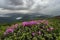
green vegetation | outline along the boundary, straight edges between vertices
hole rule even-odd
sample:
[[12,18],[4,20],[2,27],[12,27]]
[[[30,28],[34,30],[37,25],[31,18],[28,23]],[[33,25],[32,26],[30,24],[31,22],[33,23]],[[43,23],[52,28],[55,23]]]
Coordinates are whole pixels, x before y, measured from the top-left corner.
[[[0,39],[3,40],[60,40],[60,19],[58,18],[48,18],[50,19],[46,19],[44,20],[48,20],[49,24],[48,22],[48,25],[43,24],[45,23],[41,24],[43,23],[37,25],[33,25],[32,27],[32,24],[30,28],[30,26],[25,26],[25,27],[21,25],[20,26],[21,22],[17,22],[18,26],[15,30],[14,28],[14,32],[12,31],[13,32],[6,35],[4,35],[4,33],[8,27],[11,27],[11,25],[15,25],[17,23],[12,24],[14,23],[10,24],[8,24],[0,25]],[[44,26],[44,28],[40,28],[43,26]],[[47,30],[48,28],[48,32]],[[38,18],[37,19],[38,21]],[[53,29],[50,29],[51,28]],[[52,30],[52,31],[51,32],[51,30]]]

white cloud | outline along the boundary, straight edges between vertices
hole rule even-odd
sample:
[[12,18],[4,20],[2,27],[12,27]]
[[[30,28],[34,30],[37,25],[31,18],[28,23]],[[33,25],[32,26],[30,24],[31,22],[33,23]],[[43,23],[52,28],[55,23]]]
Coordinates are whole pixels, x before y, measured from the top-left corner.
[[31,12],[28,10],[12,10],[4,9],[3,11],[3,8],[0,8],[0,14],[4,13],[2,14],[13,13],[21,13],[25,14]]
[[49,7],[45,7],[47,8],[41,10],[40,12],[44,13],[42,14],[52,15],[56,15],[58,14],[54,12],[58,12],[59,16],[60,14],[60,12],[57,11],[60,11],[60,2],[59,4],[60,1],[58,0],[52,0],[48,6]]
[[[23,1],[21,0],[19,1],[17,0],[17,4],[16,4],[16,0],[7,0],[7,1],[6,0],[0,0],[0,14],[6,14],[6,13],[15,13],[16,12],[16,13],[23,13],[26,14],[26,13],[38,12],[43,14],[47,14],[47,15],[56,15],[55,11],[58,12],[60,10],[60,0],[37,0],[37,3],[36,0],[24,0],[24,4],[23,5],[18,5],[20,3],[20,1]],[[9,2],[13,2],[13,4],[9,4]],[[58,13],[60,15],[60,13]],[[14,1],[14,2],[13,1]],[[27,2],[27,3],[26,2]],[[16,4],[16,5],[15,4]]]
[[22,17],[17,17],[16,20],[18,20],[22,19]]
[[0,14],[0,17],[9,17],[11,16]]

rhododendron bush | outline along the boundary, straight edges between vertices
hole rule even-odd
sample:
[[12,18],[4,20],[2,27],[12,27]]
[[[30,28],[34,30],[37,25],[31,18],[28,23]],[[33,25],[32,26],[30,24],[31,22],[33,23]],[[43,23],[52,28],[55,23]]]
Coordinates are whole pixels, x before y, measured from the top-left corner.
[[10,26],[6,28],[5,32],[3,34],[0,39],[3,40],[57,40],[57,38],[59,35],[60,34],[56,32],[59,32],[56,30],[58,29],[53,26],[48,23],[51,23],[47,20],[33,20],[31,21],[27,21],[23,22],[20,24],[15,24]]

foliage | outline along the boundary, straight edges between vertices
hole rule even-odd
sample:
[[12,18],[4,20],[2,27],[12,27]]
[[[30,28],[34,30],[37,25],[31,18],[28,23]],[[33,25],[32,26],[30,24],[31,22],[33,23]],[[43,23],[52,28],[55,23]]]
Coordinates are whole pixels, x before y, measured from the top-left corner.
[[[20,24],[16,24],[9,26],[5,28],[4,26],[4,28],[0,28],[2,31],[3,29],[3,32],[0,37],[1,40],[60,40],[60,20],[56,19],[49,19],[47,20],[35,20],[24,22],[23,22]],[[2,27],[2,26],[1,25],[1,27]]]

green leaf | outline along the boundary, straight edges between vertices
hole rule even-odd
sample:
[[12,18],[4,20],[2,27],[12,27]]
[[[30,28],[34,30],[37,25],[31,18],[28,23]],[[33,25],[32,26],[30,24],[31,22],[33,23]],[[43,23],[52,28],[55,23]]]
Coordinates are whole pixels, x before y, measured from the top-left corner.
[[37,40],[37,37],[33,37],[32,40]]

